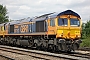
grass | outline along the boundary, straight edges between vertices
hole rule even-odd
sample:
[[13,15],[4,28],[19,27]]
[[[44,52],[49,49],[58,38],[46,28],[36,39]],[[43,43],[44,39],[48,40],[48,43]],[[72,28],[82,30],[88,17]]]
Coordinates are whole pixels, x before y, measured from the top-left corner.
[[88,37],[83,39],[82,40],[82,44],[81,42],[80,47],[90,47],[90,37]]

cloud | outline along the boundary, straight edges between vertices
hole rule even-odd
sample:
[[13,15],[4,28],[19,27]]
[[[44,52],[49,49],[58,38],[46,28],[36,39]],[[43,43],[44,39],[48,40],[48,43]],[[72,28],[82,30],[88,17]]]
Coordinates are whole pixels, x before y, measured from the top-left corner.
[[19,19],[18,20],[26,17],[30,17],[37,16],[48,13],[55,12],[60,12],[64,11],[68,9],[70,9],[78,13],[78,15],[79,13],[83,21],[89,20],[90,18],[89,19],[90,15],[90,11],[89,13],[90,7],[90,2],[89,4],[90,0],[1,0],[0,3],[1,4],[2,4],[7,7],[8,11],[9,18],[13,20]]

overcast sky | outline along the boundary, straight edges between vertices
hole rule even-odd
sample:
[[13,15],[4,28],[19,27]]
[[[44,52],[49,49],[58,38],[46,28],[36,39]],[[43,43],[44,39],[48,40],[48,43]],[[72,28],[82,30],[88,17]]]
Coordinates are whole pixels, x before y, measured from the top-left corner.
[[90,0],[0,0],[0,4],[3,4],[5,7],[6,5],[6,7],[8,11],[9,19],[13,20],[17,20],[29,17],[39,16],[40,15],[53,12],[60,12],[64,11],[68,9],[70,9],[78,13],[81,17],[84,23],[85,22],[88,20],[90,20]]

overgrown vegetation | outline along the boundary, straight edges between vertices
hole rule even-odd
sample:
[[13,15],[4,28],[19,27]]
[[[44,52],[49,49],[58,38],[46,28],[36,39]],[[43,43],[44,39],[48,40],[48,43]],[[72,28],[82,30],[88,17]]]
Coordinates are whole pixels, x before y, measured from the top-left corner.
[[7,11],[6,7],[2,5],[0,5],[0,24],[3,23],[10,21],[8,20]]
[[83,39],[82,38],[82,43],[79,45],[82,47],[90,47],[90,37],[87,38]]
[[90,20],[88,21],[87,22],[82,24],[82,42],[80,46],[83,47],[90,47]]

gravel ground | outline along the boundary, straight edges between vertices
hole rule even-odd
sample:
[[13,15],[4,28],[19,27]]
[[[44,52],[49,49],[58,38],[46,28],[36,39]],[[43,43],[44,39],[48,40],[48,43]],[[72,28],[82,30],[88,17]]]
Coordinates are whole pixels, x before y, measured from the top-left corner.
[[[0,51],[0,54],[5,56],[9,56],[9,57],[14,59],[17,60],[45,60],[43,59],[36,58],[34,57],[30,57],[33,56],[41,57],[42,55],[31,53],[27,53],[30,52],[42,53],[48,55],[46,54],[51,55],[64,57],[70,58],[77,59],[81,60],[79,59],[84,60],[89,60],[86,58],[84,58],[72,56],[61,54],[57,54],[43,51],[31,50],[20,48],[13,47],[5,46],[6,47],[13,48],[14,49],[23,50],[21,51],[19,51],[19,53],[23,53],[27,55],[18,54],[10,52],[2,51],[3,47],[0,45],[1,47],[0,48],[2,48]],[[65,60],[67,59],[63,59],[57,58],[59,59],[55,58],[51,57],[52,56],[49,57],[44,55],[44,58],[49,58],[51,60]],[[29,52],[21,52],[24,50]],[[12,50],[12,51],[16,52],[13,50]],[[4,49],[7,50],[9,49]],[[84,53],[86,52],[81,52]],[[10,49],[10,51],[11,51],[11,50]],[[1,60],[1,59],[0,58],[0,60]]]
[[[1,51],[0,50],[0,54],[5,56],[9,56],[9,57],[14,59],[17,60],[39,60],[39,59],[28,56],[24,55],[21,55],[9,52]],[[8,59],[1,57],[0,56],[0,60],[8,60]]]
[[0,56],[0,60],[10,60],[4,57]]
[[77,50],[75,51],[83,54],[90,54],[90,51],[85,51]]

